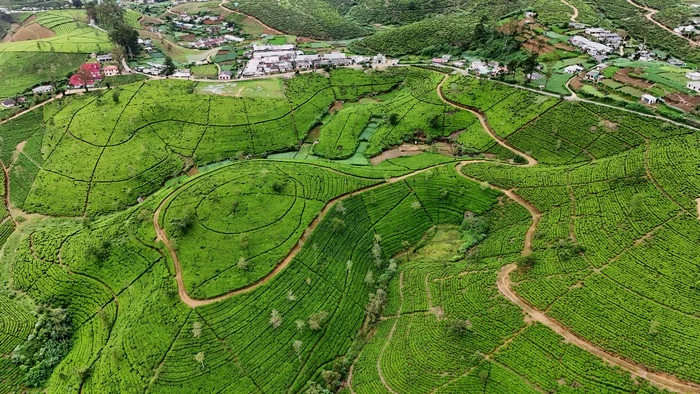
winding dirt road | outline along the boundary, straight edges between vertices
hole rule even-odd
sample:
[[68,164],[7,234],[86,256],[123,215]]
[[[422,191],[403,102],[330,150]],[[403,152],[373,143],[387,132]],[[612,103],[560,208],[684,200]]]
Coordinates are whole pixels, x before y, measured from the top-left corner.
[[674,31],[667,26],[655,20],[653,16],[660,11],[638,4],[632,0],[627,0],[627,2],[635,7],[640,9],[646,12],[644,15],[646,19],[663,29],[674,35],[675,35],[689,42],[691,46],[697,46],[699,42],[696,42],[691,39],[686,37],[681,34]]
[[658,372],[653,372],[640,365],[610,353],[586,340],[581,338],[557,321],[548,316],[543,312],[531,306],[517,295],[512,289],[510,281],[510,274],[518,268],[514,262],[503,267],[497,276],[497,285],[500,292],[510,301],[518,306],[534,320],[545,325],[564,338],[570,343],[598,357],[611,365],[617,366],[627,371],[633,375],[647,380],[657,386],[672,391],[682,393],[700,393],[700,385],[680,380],[674,376]]
[[441,100],[447,104],[458,109],[465,110],[475,115],[484,129],[498,144],[515,154],[524,157],[527,161],[526,166],[533,166],[537,164],[537,160],[533,157],[512,147],[494,131],[488,122],[486,116],[482,112],[475,108],[464,105],[450,100],[445,97],[442,90],[443,84],[448,80],[449,76],[447,73],[437,88],[437,93]]
[[402,181],[410,177],[443,165],[441,164],[419,170],[397,177],[392,178],[336,197],[327,202],[303,233],[299,240],[282,261],[277,264],[274,269],[265,276],[246,286],[212,298],[198,299],[192,298],[187,292],[184,282],[181,263],[177,253],[160,222],[161,212],[175,196],[196,182],[189,182],[172,192],[163,200],[154,213],[153,218],[153,225],[157,235],[156,241],[162,241],[169,253],[174,264],[179,295],[183,303],[193,308],[219,302],[234,296],[252,291],[265,284],[287,267],[300,251],[302,246],[322,220],[338,202],[365,192],[390,184]]
[[571,8],[572,8],[573,13],[572,14],[570,17],[570,21],[572,22],[576,22],[576,18],[577,20],[579,14],[579,10],[574,6],[565,0],[560,0],[561,2]]

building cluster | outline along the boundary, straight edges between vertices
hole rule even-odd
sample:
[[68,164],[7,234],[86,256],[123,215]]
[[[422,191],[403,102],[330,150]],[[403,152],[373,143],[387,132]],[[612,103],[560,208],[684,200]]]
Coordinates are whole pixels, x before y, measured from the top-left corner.
[[269,44],[265,45],[253,45],[251,50],[244,54],[250,59],[241,73],[241,76],[248,77],[310,69],[321,68],[327,66],[345,66],[375,64],[383,64],[387,62],[386,57],[380,54],[373,57],[357,56],[349,56],[340,52],[333,52],[325,54],[305,54],[299,50],[292,44],[272,45]]
[[694,17],[685,23],[673,29],[677,33],[688,37],[692,37],[700,34],[700,17]]
[[165,71],[166,65],[153,62],[148,62],[146,67],[141,65],[134,67],[134,70],[141,73],[149,75],[157,76],[162,74]]
[[[575,35],[570,39],[570,43],[581,50],[583,52],[587,53],[597,60],[602,61],[606,59],[608,54],[615,52],[618,48],[624,44],[624,39],[618,34],[602,28],[594,27],[590,27],[584,29],[584,35]],[[576,28],[584,28],[581,24],[573,22],[568,26]]]
[[471,72],[481,75],[490,75],[495,76],[508,71],[506,67],[495,61],[488,61],[490,62],[482,61],[473,61],[467,69]]

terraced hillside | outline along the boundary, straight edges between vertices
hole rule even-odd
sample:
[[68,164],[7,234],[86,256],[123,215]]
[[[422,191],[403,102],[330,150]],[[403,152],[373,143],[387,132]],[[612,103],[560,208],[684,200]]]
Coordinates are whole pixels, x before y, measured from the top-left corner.
[[[113,91],[60,100],[0,126],[5,205],[2,223],[7,229],[1,254],[0,332],[1,392],[22,392],[26,386],[45,387],[47,392],[236,392],[467,393],[591,392],[614,393],[700,392],[700,371],[693,361],[697,352],[697,258],[700,143],[697,131],[665,120],[576,100],[565,100],[497,83],[411,68],[379,72],[340,71],[300,75],[285,82],[285,99],[244,99],[195,94],[190,82],[154,81],[124,86],[115,101]],[[47,362],[36,349],[54,348],[37,330],[65,312],[71,327],[56,338],[70,337]],[[397,144],[413,142],[450,144],[469,155],[424,154],[401,158]],[[351,165],[321,157],[342,158],[363,148],[366,155],[388,154],[379,165]],[[266,152],[313,150],[308,160],[270,159]]]

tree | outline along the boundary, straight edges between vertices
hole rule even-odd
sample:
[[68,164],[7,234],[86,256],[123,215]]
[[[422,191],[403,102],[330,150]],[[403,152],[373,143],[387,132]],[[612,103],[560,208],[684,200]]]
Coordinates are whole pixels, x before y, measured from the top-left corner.
[[292,345],[293,348],[297,355],[300,361],[300,355],[301,349],[303,345],[303,342],[299,340],[295,340]]
[[399,121],[399,115],[396,113],[391,113],[389,117],[389,121],[390,125],[397,125]]
[[127,54],[131,57],[135,56],[139,52],[138,40],[139,36],[136,30],[122,22],[117,24],[112,28],[108,30],[108,33],[111,41],[116,45],[122,47]]
[[451,333],[458,336],[461,336],[472,331],[472,324],[469,319],[463,320],[457,319],[453,319],[455,320],[450,321],[449,328]]
[[249,264],[245,258],[241,256],[238,261],[236,265],[236,268],[241,271],[247,271],[249,268]]
[[82,1],[80,0],[72,0],[72,3],[73,7],[77,8],[81,8],[83,5]]
[[167,75],[172,75],[175,71],[175,66],[173,61],[171,57],[167,56],[166,55],[164,62],[165,69],[164,70],[164,74]]
[[322,323],[326,320],[328,316],[328,312],[322,311],[318,312],[317,312],[310,315],[308,321],[309,327],[312,331],[316,331],[320,330],[321,326]]
[[202,330],[202,326],[200,322],[195,322],[193,323],[192,334],[194,338],[198,338],[201,336]]
[[528,84],[532,80],[532,75],[537,68],[538,64],[537,59],[537,54],[533,53],[522,62],[522,68],[526,75],[526,80]]
[[270,323],[274,329],[278,328],[282,323],[282,318],[279,312],[279,311],[272,309],[271,314]]
[[120,90],[118,89],[114,89],[112,93],[112,98],[114,103],[117,104],[119,103],[120,94]]
[[97,20],[97,16],[96,5],[94,2],[90,2],[85,5],[85,9],[87,17],[90,21],[95,21]]
[[205,367],[204,362],[205,356],[204,352],[199,352],[194,356],[194,360],[199,363],[201,364],[201,368],[204,369]]

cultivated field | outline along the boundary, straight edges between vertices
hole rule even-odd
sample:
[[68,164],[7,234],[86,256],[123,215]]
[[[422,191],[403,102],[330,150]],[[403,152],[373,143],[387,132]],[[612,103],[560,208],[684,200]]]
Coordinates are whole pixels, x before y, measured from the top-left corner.
[[[260,392],[427,393],[524,393],[547,392],[643,393],[700,392],[697,277],[700,140],[696,130],[661,119],[581,101],[561,99],[493,82],[409,67],[381,71],[336,70],[226,88],[224,92],[191,81],[151,80],[58,100],[0,126],[4,210],[0,210],[0,284],[0,361],[0,392],[22,392],[25,386],[45,387],[47,392]],[[38,342],[63,314],[67,315],[69,342]],[[427,153],[404,157],[400,146],[451,147],[450,155]],[[39,362],[50,348],[52,361]]]

